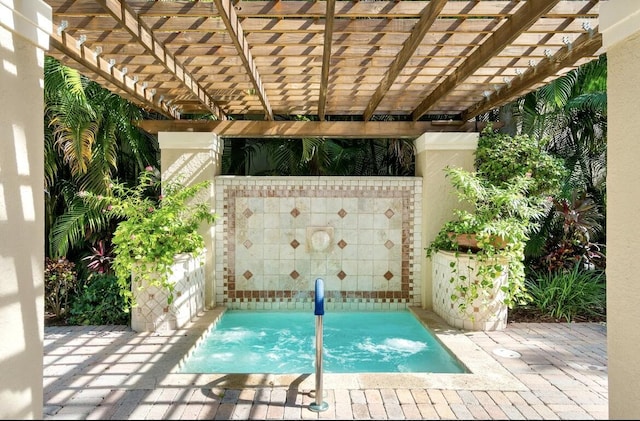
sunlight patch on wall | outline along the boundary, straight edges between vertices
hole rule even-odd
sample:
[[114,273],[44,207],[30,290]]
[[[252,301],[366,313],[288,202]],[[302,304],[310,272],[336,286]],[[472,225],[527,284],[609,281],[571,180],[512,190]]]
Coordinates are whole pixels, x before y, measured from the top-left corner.
[[[0,47],[4,48],[10,52],[15,52],[14,42],[12,32],[1,26],[0,27]],[[4,24],[4,20],[2,23]]]
[[0,221],[7,221],[8,217],[6,207],[6,199],[4,193],[4,189],[3,185],[0,184]]
[[33,195],[33,191],[31,186],[20,186],[20,195],[23,212],[23,217],[25,221],[35,221],[35,208]]
[[[0,279],[3,279],[3,285],[0,291],[0,297],[4,297],[15,296],[18,292],[18,285],[16,281],[18,277],[16,269],[16,265],[14,257],[0,255]],[[3,311],[9,312],[11,311],[8,307],[3,307]],[[19,309],[15,309],[15,311],[19,311]]]
[[17,76],[17,68],[15,64],[9,61],[5,60],[3,60],[3,69],[7,72],[16,76]]
[[13,133],[15,152],[16,158],[17,174],[26,176],[30,175],[29,161],[29,157],[27,145],[27,141],[25,133],[23,127],[13,124]]

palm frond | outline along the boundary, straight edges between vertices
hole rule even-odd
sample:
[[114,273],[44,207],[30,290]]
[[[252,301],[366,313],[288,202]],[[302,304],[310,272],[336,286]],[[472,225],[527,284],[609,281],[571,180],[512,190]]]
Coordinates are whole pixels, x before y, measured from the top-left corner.
[[571,96],[577,79],[577,73],[572,71],[559,78],[552,81],[538,90],[539,99],[541,103],[558,109],[563,108]]
[[86,237],[87,229],[94,232],[99,231],[108,226],[109,220],[101,213],[88,207],[80,200],[76,198],[70,205],[66,212],[59,216],[51,228],[49,242],[49,252],[51,256],[66,256],[72,248],[80,247]]
[[566,108],[571,109],[577,109],[594,113],[598,113],[606,116],[607,106],[607,95],[605,91],[597,91],[595,92],[583,93],[572,98],[567,101]]

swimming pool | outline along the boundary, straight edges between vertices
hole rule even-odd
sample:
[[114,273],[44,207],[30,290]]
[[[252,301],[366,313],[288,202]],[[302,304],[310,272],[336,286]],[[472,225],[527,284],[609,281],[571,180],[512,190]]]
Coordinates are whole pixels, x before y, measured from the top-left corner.
[[[372,373],[377,372],[400,373],[467,373],[465,367],[408,311],[383,312],[379,311],[337,311],[325,313],[323,317],[323,372],[328,373]],[[269,373],[273,374],[310,373],[315,372],[315,330],[316,316],[311,312],[287,311],[257,311],[227,310],[180,365],[179,373]]]

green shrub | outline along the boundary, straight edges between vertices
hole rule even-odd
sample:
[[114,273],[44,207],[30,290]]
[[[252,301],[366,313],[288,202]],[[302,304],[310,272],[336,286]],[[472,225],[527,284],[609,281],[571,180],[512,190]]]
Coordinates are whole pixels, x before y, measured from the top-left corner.
[[[455,275],[450,281],[462,281],[451,298],[462,312],[480,297],[491,296],[497,271],[503,270],[501,265],[496,266],[493,262],[503,260],[508,262],[507,284],[501,287],[504,297],[503,303],[511,308],[529,300],[525,285],[524,249],[531,233],[539,228],[541,221],[551,205],[550,196],[558,190],[563,171],[562,161],[544,150],[549,139],[539,140],[526,135],[512,136],[495,132],[490,124],[482,132],[475,152],[474,171],[469,171],[462,168],[445,167],[445,175],[449,180],[459,201],[465,207],[453,209],[453,218],[445,223],[425,251],[428,258],[441,250],[470,254],[479,265],[478,271],[470,282],[459,275],[465,272],[452,265]],[[461,245],[458,240],[461,236],[452,234],[468,234],[477,240],[477,246],[472,248]]]
[[572,321],[578,316],[604,316],[606,312],[606,287],[604,271],[582,269],[578,263],[570,270],[562,270],[546,272],[542,271],[532,272],[525,281],[528,292],[532,299],[531,304],[545,314],[558,319],[564,319],[568,322]]
[[[161,182],[158,171],[148,166],[140,175],[137,185],[132,187],[122,183],[113,183],[111,195],[104,196],[85,191],[77,193],[85,202],[96,209],[101,209],[108,217],[120,220],[112,238],[114,258],[111,266],[117,277],[121,292],[130,307],[136,305],[131,288],[131,275],[134,268],[136,273],[135,285],[140,290],[146,282],[150,286],[156,287],[167,293],[169,306],[174,298],[174,283],[169,280],[175,255],[183,253],[200,254],[205,248],[204,236],[197,230],[204,224],[213,224],[217,216],[211,211],[206,194],[211,182],[207,180],[188,186],[181,184],[179,178],[174,181]],[[156,197],[155,192],[161,184],[162,195]]]
[[120,292],[120,287],[116,276],[110,274],[92,273],[80,290],[71,307],[70,314],[66,323],[73,325],[129,325],[129,314],[124,296]]
[[69,306],[70,298],[74,295],[78,282],[75,264],[64,257],[56,259],[45,258],[45,268],[44,272],[45,288],[45,305],[47,310],[54,314],[57,319],[61,318],[69,312]]

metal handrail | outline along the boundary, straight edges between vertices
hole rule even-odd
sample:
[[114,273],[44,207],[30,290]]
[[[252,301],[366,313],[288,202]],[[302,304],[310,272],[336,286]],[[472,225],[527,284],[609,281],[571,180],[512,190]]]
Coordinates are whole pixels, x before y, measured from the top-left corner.
[[309,405],[309,409],[316,412],[325,411],[327,410],[329,406],[326,402],[322,401],[323,395],[323,368],[322,364],[323,350],[323,320],[322,320],[324,313],[324,282],[321,278],[317,278],[315,282],[314,314],[316,317],[316,342],[316,355],[315,366],[316,364],[315,402]]

